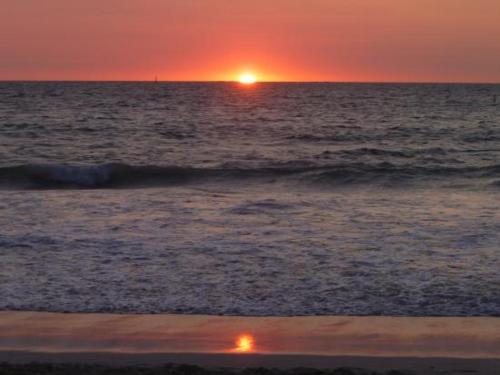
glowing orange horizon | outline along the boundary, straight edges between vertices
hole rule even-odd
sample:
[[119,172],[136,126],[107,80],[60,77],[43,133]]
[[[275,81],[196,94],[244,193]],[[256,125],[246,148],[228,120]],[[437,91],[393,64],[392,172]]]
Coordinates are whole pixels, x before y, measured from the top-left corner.
[[238,336],[235,342],[235,347],[231,351],[239,353],[249,353],[254,351],[255,349],[255,340],[253,336],[248,334],[243,334],[239,336]]

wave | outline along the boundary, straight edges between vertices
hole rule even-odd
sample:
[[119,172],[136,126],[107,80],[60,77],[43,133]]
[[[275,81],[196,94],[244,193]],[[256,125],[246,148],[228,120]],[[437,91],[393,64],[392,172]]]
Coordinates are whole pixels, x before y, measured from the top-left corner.
[[299,173],[299,169],[274,168],[252,169],[239,169],[235,168],[227,169],[209,169],[172,166],[135,166],[124,164],[103,164],[89,166],[55,165],[25,165],[0,168],[0,186],[9,187],[35,188],[121,188],[143,186],[158,186],[174,184],[182,184],[204,179],[243,179],[276,176]]
[[37,189],[78,188],[125,188],[179,185],[207,181],[225,180],[223,181],[253,180],[264,182],[274,182],[281,179],[292,179],[296,183],[308,183],[315,184],[322,183],[342,185],[349,184],[369,184],[378,183],[391,184],[399,182],[415,180],[445,180],[453,178],[475,179],[500,177],[500,164],[480,167],[412,166],[397,166],[390,163],[383,163],[372,165],[358,163],[305,167],[282,166],[262,168],[213,168],[209,169],[174,166],[136,166],[124,164],[106,164],[85,166],[57,165],[20,165],[0,168],[0,187],[6,188]]

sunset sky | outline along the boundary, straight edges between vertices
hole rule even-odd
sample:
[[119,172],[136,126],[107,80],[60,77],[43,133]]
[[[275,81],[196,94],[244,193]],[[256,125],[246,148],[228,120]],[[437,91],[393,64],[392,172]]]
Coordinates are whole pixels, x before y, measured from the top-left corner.
[[0,0],[0,80],[153,80],[156,74],[162,80],[234,80],[244,71],[254,72],[259,80],[297,81],[401,81],[500,82],[500,0],[91,0]]

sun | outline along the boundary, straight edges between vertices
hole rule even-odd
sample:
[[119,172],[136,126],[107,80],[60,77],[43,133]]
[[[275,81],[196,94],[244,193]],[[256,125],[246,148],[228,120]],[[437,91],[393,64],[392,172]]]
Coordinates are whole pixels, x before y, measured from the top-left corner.
[[247,72],[240,75],[238,81],[242,84],[247,85],[251,85],[257,82],[257,80],[256,76],[252,73]]

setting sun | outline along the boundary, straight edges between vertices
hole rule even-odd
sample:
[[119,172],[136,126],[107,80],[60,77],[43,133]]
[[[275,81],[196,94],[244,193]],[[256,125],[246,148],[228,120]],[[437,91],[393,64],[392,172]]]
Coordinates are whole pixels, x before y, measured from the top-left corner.
[[257,80],[255,75],[251,73],[243,73],[239,78],[239,82],[242,84],[249,85],[254,84]]
[[234,352],[238,352],[242,353],[251,352],[254,350],[255,344],[254,338],[250,335],[240,335],[236,340],[235,344],[236,346],[233,350]]

